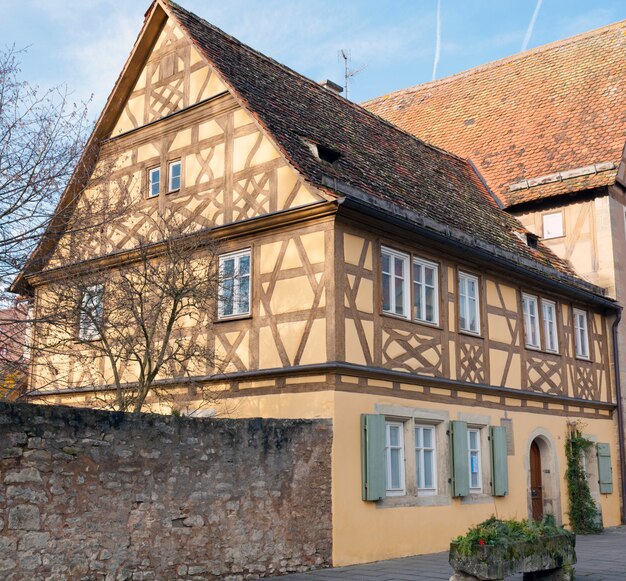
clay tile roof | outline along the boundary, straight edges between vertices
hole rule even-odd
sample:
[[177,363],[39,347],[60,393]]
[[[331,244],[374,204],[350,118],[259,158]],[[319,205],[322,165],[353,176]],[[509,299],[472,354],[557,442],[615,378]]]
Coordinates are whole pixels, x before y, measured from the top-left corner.
[[[380,202],[403,208],[433,222],[464,233],[475,244],[486,244],[503,251],[530,270],[596,294],[604,294],[602,290],[576,277],[572,267],[540,243],[537,248],[531,248],[523,241],[525,229],[518,221],[500,208],[470,163],[416,138],[379,117],[243,44],[206,21],[170,1],[165,6],[235,94],[268,132],[293,166],[312,184],[331,192],[334,179]],[[311,144],[327,147],[341,156],[333,164],[322,161],[312,153]],[[347,196],[345,187],[340,193]]]
[[[365,107],[428,142],[472,160],[491,188],[506,206],[613,184],[626,139],[626,20],[572,38],[550,44],[443,79],[396,92],[364,103]],[[511,185],[547,176],[547,184],[512,190]],[[602,164],[585,177],[569,177],[567,171]]]

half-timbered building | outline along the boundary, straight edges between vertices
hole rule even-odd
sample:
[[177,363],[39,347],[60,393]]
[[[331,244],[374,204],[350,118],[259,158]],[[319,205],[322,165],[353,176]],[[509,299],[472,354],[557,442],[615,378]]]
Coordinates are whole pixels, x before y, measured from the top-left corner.
[[[132,258],[132,252],[151,215],[166,206],[191,224],[199,240],[209,236],[219,241],[220,263],[239,276],[227,300],[205,316],[213,321],[208,334],[200,324],[187,330],[198,340],[212,342],[229,364],[216,375],[213,369],[199,370],[195,382],[220,386],[225,410],[240,417],[331,418],[333,423],[333,562],[338,565],[445,549],[450,538],[493,513],[514,518],[550,514],[567,523],[564,447],[569,421],[584,420],[586,433],[601,445],[602,454],[589,456],[588,469],[597,475],[591,487],[607,526],[620,522],[613,329],[619,309],[601,288],[583,280],[515,218],[502,210],[473,166],[464,159],[430,145],[248,47],[172,2],[157,0],[151,6],[135,46],[97,124],[83,163],[95,169],[105,161],[114,162],[109,196],[121,191],[135,200],[124,220],[101,225],[96,236],[82,236],[64,245],[63,221],[54,222],[13,289],[34,296],[34,309],[52,281],[66,274],[100,270],[105,298],[108,275]],[[51,382],[30,386],[32,400],[93,406],[109,387],[95,384],[69,353],[59,353],[54,370],[40,368],[34,350],[32,382],[61,371],[71,382],[61,390]],[[69,185],[60,206],[65,216],[100,189],[90,189],[89,175],[81,171]],[[174,376],[164,378],[160,384],[193,398]],[[154,411],[170,412],[154,401]]]

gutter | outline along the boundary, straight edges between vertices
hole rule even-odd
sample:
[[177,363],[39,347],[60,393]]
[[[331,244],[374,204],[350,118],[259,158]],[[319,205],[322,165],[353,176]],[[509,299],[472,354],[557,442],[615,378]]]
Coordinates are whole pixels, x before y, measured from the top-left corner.
[[605,291],[600,287],[575,278],[517,255],[475,238],[464,232],[423,216],[412,210],[377,198],[325,174],[322,179],[324,185],[345,196],[344,207],[351,207],[362,213],[416,232],[421,235],[434,241],[448,245],[463,253],[472,255],[485,262],[497,265],[505,271],[514,272],[536,281],[549,288],[558,290],[587,303],[592,303],[613,311],[621,309],[616,302],[603,296]]
[[620,373],[618,338],[618,326],[621,320],[622,313],[619,309],[612,327],[614,364],[615,368],[615,381],[616,389],[619,449],[621,491],[621,520],[622,524],[626,524],[626,457],[625,448],[623,404],[622,399]]

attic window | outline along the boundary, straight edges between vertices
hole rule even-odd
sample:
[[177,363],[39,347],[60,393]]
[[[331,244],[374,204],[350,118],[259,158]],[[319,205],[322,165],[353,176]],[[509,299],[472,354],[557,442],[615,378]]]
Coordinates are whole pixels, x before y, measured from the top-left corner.
[[539,237],[534,234],[528,232],[527,234],[526,232],[526,242],[528,247],[533,249],[537,249],[538,245],[538,238]]
[[318,144],[317,147],[317,153],[320,160],[333,164],[342,156],[339,152],[329,147]]
[[326,162],[332,164],[339,160],[341,157],[341,153],[334,149],[325,145],[313,142],[307,139],[303,138],[303,142],[307,145],[311,152],[316,158]]

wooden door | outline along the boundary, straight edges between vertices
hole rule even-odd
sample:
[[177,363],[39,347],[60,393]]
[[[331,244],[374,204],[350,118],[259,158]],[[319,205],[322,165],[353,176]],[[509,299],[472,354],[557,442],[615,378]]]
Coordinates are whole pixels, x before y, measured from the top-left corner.
[[542,479],[541,456],[539,447],[535,440],[533,441],[530,448],[530,471],[531,491],[532,513],[532,518],[538,521],[543,518],[543,500]]

